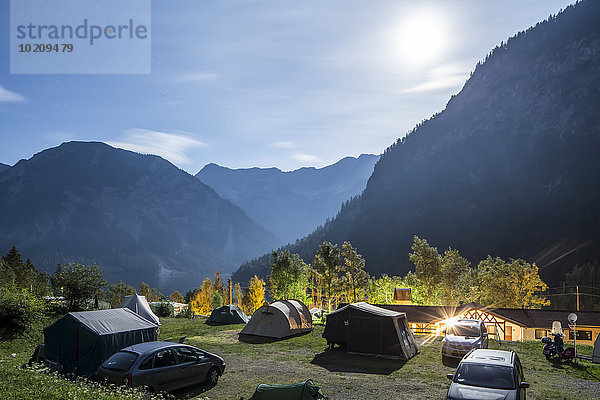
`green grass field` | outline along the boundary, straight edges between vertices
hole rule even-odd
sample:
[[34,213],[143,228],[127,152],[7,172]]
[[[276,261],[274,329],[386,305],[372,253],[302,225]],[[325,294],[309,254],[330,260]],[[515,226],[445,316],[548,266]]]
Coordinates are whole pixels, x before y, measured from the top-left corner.
[[[220,400],[239,400],[240,396],[250,397],[258,383],[287,383],[312,379],[332,399],[355,400],[426,399],[444,398],[449,382],[445,376],[454,369],[441,365],[440,338],[420,348],[420,353],[406,363],[369,357],[349,355],[340,350],[326,350],[326,342],[321,337],[323,326],[316,326],[312,333],[286,340],[260,344],[239,342],[237,334],[242,325],[213,327],[206,325],[203,318],[193,319],[164,319],[160,334],[160,339],[186,337],[186,342],[222,356],[228,365],[217,386],[210,388],[200,385],[174,393],[175,397]],[[73,381],[33,369],[22,368],[43,336],[39,332],[28,337],[0,343],[0,399],[143,399],[143,394],[129,390],[107,389],[87,382]],[[543,357],[540,342],[502,343],[491,341],[489,347],[516,351],[521,358],[527,380],[532,385],[527,394],[529,399],[597,399],[600,392],[600,366],[585,362],[552,364]],[[578,346],[580,353],[591,354],[592,346]]]

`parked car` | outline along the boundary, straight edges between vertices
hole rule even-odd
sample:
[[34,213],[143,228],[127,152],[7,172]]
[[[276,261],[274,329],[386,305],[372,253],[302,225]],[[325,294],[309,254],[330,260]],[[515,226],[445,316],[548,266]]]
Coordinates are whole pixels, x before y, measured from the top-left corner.
[[98,369],[95,375],[95,379],[130,386],[145,386],[154,392],[165,391],[172,391],[187,386],[204,382],[210,385],[215,385],[225,369],[225,362],[221,357],[204,351],[192,346],[168,342],[146,342],[124,348],[107,359]]
[[462,359],[454,374],[448,374],[447,377],[452,380],[446,399],[460,399],[521,400],[526,399],[526,389],[530,386],[525,380],[521,363],[517,354],[512,351],[481,349],[474,349]]
[[454,365],[470,351],[476,348],[488,348],[488,333],[485,325],[481,320],[465,319],[460,319],[448,325],[445,331],[445,336],[442,342],[442,361],[444,365],[448,365],[454,361]]

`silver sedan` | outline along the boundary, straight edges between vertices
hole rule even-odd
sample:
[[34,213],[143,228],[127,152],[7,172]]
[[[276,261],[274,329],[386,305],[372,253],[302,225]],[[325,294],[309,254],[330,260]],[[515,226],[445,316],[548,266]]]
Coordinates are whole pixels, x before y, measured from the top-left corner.
[[98,369],[95,375],[95,379],[130,386],[145,386],[155,392],[165,391],[170,392],[191,385],[204,382],[214,387],[225,368],[225,362],[221,357],[204,351],[192,346],[167,342],[146,342],[124,348],[107,359]]

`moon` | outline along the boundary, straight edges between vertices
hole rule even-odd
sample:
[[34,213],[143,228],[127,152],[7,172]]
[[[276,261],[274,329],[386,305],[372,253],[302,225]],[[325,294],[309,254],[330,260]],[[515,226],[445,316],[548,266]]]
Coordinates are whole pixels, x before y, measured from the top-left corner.
[[399,28],[396,39],[399,56],[404,64],[420,67],[432,64],[441,56],[445,49],[445,45],[447,41],[446,34],[444,27],[444,20],[434,12],[430,11],[422,11],[403,16],[402,20],[399,24]]

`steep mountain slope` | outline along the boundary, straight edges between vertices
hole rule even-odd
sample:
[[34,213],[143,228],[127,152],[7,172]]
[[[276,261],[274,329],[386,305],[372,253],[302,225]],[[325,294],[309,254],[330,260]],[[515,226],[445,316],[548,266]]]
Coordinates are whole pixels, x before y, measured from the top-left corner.
[[[476,69],[460,93],[450,99],[445,110],[419,125],[406,137],[388,148],[377,164],[363,195],[344,208],[334,221],[289,248],[311,261],[319,242],[325,239],[339,243],[350,240],[366,256],[368,270],[372,273],[405,274],[412,266],[408,260],[413,234],[423,237],[442,250],[452,245],[475,263],[489,254],[505,257],[521,257],[537,262],[542,269],[542,276],[552,283],[558,281],[574,264],[600,257],[600,156],[600,23],[600,2],[583,1],[547,21],[519,34],[497,48]],[[240,267],[235,277],[243,281],[253,272],[265,273],[268,256]]]
[[214,191],[195,178],[161,158],[113,148],[103,143],[70,142],[38,153],[28,160],[21,161],[0,176],[0,248],[7,249],[13,244],[36,265],[53,271],[57,263],[75,261],[100,264],[109,280],[123,280],[133,284],[142,280],[166,289],[177,286],[179,290],[199,285],[203,277],[219,268],[225,272],[242,262],[272,248],[275,238],[232,203],[219,197]]
[[230,200],[244,210],[253,218],[279,237],[282,243],[291,242],[310,233],[320,224],[324,223],[327,218],[333,218],[339,210],[342,203],[362,192],[379,156],[363,154],[357,158],[347,157],[332,165],[322,168],[303,168],[285,173],[276,168],[267,168],[231,169],[213,164],[206,165],[196,176],[223,197]]
[[2,163],[0,163],[0,173],[1,173],[6,170],[10,168],[10,166]]

